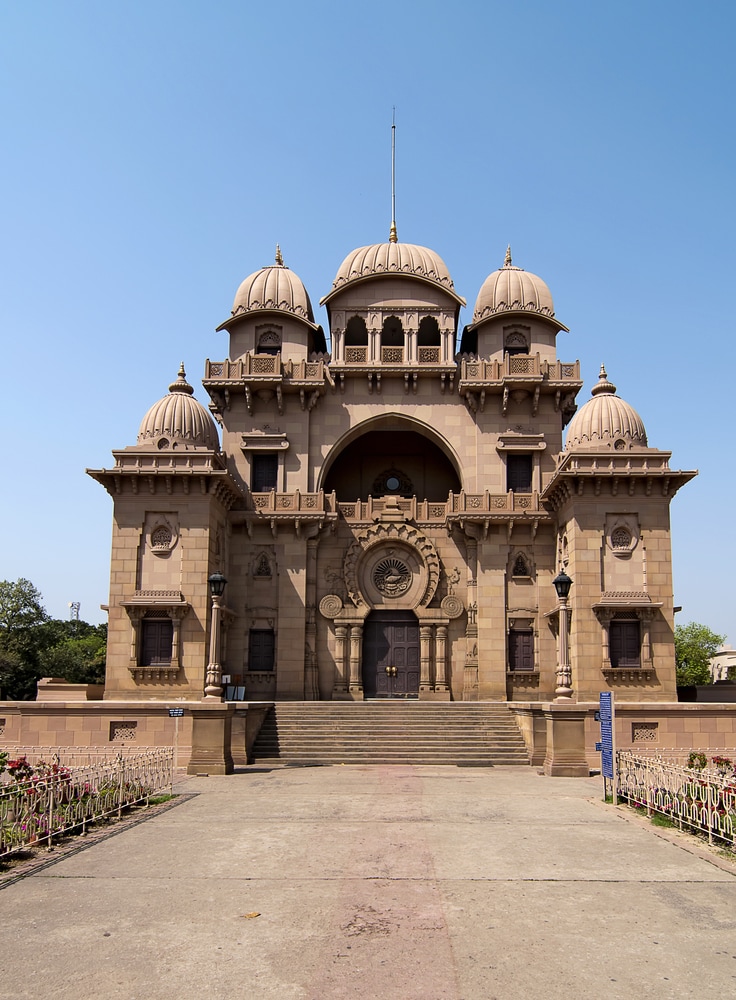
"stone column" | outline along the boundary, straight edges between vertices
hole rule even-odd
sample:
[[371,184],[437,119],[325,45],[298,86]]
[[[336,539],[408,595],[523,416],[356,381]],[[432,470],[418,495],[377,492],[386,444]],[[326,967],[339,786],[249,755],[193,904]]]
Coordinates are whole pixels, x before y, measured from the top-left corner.
[[431,663],[431,643],[433,630],[431,625],[420,625],[420,684],[419,688],[420,692],[425,692],[431,690],[431,681],[430,677]]
[[478,701],[478,640],[477,617],[477,539],[466,531],[465,537],[466,545],[467,567],[467,596],[466,651],[463,686],[463,701]]
[[306,587],[306,599],[307,603],[305,629],[305,659],[304,696],[305,700],[320,700],[319,687],[318,668],[316,652],[316,610],[315,606],[317,577],[317,555],[318,537],[308,537],[307,542]]
[[347,626],[343,625],[335,625],[336,648],[335,663],[335,672],[333,694],[340,698],[346,698],[348,687],[346,668],[348,634],[349,630]]
[[651,648],[650,629],[651,626],[652,612],[648,610],[644,610],[640,614],[641,642],[641,664],[642,668],[652,669],[653,667]]
[[446,666],[448,627],[445,625],[436,625],[435,675],[435,691],[444,692],[448,690],[446,675]]
[[354,699],[359,700],[363,699],[363,691],[361,671],[362,649],[362,634],[363,628],[361,624],[354,624],[350,626],[350,672],[349,689],[351,694]]

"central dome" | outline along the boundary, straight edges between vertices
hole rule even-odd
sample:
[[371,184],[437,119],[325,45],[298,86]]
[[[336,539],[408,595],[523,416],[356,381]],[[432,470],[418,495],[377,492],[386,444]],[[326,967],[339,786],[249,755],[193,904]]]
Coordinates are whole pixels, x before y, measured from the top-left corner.
[[332,297],[336,292],[350,283],[381,275],[412,275],[446,290],[464,306],[465,302],[454,290],[454,284],[445,263],[439,255],[425,247],[391,240],[388,242],[357,248],[346,257],[340,266],[334,279],[331,292],[322,299],[322,304]]

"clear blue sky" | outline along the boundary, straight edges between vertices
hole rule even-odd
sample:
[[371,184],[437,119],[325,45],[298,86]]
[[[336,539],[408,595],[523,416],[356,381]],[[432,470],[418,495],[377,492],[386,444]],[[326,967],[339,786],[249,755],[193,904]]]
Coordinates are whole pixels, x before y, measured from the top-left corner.
[[182,359],[200,400],[204,358],[224,358],[228,341],[213,330],[229,313],[235,288],[246,275],[272,260],[276,241],[317,304],[350,249],[386,239],[390,220],[390,126],[392,105],[397,115],[397,220],[400,239],[439,251],[469,306],[460,320],[467,323],[479,288],[511,242],[515,263],[544,277],[553,292],[558,317],[572,330],[557,340],[562,360],[581,359],[585,402],[602,361],[622,396],[642,414],[652,446],[673,451],[672,467],[700,470],[700,476],[674,499],[672,511],[676,603],[685,606],[679,621],[699,620],[736,640],[733,607],[735,465],[732,455],[734,345],[732,304],[734,272],[734,3],[644,0],[603,3],[532,0],[469,2],[193,2],[13,2],[0,0],[0,254],[2,457],[0,580],[26,576],[39,588],[53,617],[68,617],[68,601],[80,600],[83,619],[100,622],[107,595],[112,501],[83,469],[112,465],[111,450],[134,443],[143,412],[165,393]]

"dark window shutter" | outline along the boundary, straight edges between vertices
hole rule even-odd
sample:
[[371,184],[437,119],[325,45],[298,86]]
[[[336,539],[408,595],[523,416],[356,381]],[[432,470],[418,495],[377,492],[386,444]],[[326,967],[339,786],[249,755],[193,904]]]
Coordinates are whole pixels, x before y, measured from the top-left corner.
[[173,622],[169,620],[150,620],[142,619],[141,648],[141,658],[140,662],[142,666],[171,663],[173,635]]
[[268,492],[277,488],[278,463],[278,455],[270,453],[253,453],[252,460],[251,492]]
[[249,671],[270,671],[274,670],[275,650],[274,631],[270,629],[251,629],[249,635]]
[[532,486],[532,456],[524,454],[508,454],[507,459],[507,489],[514,492],[527,493],[531,492]]
[[640,638],[640,623],[636,621],[615,621],[610,623],[609,640],[609,649],[611,665],[615,667],[641,667]]
[[533,632],[529,630],[512,630],[509,634],[509,667],[511,671],[530,671],[534,670],[533,645]]

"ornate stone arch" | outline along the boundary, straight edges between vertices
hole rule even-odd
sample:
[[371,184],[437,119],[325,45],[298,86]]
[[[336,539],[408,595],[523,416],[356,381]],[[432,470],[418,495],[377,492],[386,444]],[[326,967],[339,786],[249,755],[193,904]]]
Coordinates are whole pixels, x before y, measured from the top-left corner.
[[[408,524],[389,524],[379,523],[365,529],[357,534],[346,555],[344,563],[344,576],[348,594],[355,607],[387,606],[382,598],[392,607],[409,609],[428,606],[436,593],[440,577],[440,560],[432,541],[417,528]],[[400,578],[393,585],[390,581],[392,573]]]

